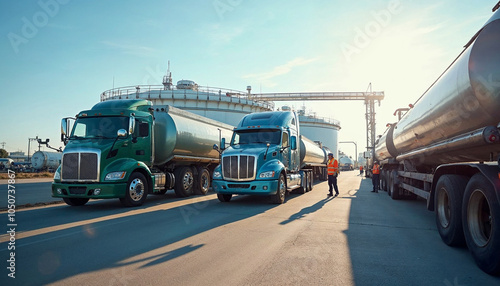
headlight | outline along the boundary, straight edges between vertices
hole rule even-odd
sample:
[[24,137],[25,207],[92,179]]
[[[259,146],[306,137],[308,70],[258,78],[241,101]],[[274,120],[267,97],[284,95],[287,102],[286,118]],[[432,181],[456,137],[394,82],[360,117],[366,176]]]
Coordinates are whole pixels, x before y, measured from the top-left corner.
[[264,172],[259,175],[260,178],[273,178],[275,174],[275,172],[273,171],[266,171],[268,172]]
[[105,178],[105,180],[119,180],[124,178],[126,173],[125,171],[121,172],[116,172],[108,173]]
[[61,180],[61,174],[59,170],[61,169],[57,169],[54,175],[54,178],[52,179],[57,180]]
[[220,171],[214,171],[213,174],[213,179],[220,179],[222,178],[221,173]]

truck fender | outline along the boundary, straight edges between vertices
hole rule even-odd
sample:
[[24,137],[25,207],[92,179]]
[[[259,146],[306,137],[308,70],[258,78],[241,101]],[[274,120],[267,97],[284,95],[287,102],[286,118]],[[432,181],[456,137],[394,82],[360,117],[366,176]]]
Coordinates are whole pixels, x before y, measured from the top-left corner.
[[285,175],[286,178],[286,168],[284,164],[280,161],[276,159],[274,159],[268,161],[261,166],[259,170],[257,170],[258,172],[257,177],[259,173],[260,173],[268,171],[275,171],[276,177],[279,173],[283,172]]
[[495,188],[496,198],[500,204],[500,168],[496,165],[489,165],[473,163],[458,163],[454,164],[450,164],[440,165],[436,170],[433,177],[429,198],[427,202],[427,209],[434,212],[434,198],[436,185],[439,179],[442,175],[449,174],[454,174],[466,176],[470,178],[476,173],[480,173],[484,175],[491,185]]
[[104,182],[105,175],[112,172],[126,171],[125,177],[119,181],[127,182],[129,179],[132,173],[137,172],[141,172],[146,178],[148,182],[148,185],[150,192],[153,185],[152,178],[152,174],[148,166],[142,162],[129,158],[122,158],[118,159],[110,164],[103,170],[103,174],[101,176]]

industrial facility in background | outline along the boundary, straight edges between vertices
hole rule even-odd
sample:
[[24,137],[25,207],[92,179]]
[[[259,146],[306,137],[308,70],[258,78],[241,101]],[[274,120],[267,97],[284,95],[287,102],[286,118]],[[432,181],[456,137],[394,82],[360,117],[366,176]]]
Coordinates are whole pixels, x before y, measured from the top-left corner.
[[405,109],[400,109],[395,112],[399,115],[398,122],[389,124],[387,129],[376,145],[374,155],[381,165],[380,179],[382,188],[394,199],[422,197],[427,201],[428,209],[435,212],[435,219],[438,232],[445,243],[452,246],[466,244],[479,267],[488,274],[500,275],[500,81],[500,10],[497,10],[493,15],[466,44],[464,50],[416,102]]
[[[233,125],[241,120],[245,115],[256,112],[275,111],[275,106],[272,97],[259,99],[262,95],[251,93],[251,87],[247,86],[246,92],[216,87],[203,87],[190,80],[179,80],[175,86],[173,83],[172,74],[169,67],[167,73],[164,77],[161,85],[144,85],[121,87],[105,91],[101,95],[101,101],[107,101],[121,99],[145,99],[150,101],[155,105],[168,105],[228,124]],[[327,145],[336,156],[338,149],[338,132],[341,128],[339,121],[331,118],[324,118],[316,116],[313,112],[307,114],[304,107],[297,111],[303,134],[318,141],[317,143]],[[282,106],[281,110],[288,111],[292,109],[288,106]]]

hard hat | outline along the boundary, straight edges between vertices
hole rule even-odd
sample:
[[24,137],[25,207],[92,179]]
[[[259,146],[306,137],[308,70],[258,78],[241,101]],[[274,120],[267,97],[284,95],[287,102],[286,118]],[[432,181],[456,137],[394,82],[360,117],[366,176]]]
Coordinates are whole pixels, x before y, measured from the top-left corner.
[[328,156],[333,156],[333,153],[329,153]]

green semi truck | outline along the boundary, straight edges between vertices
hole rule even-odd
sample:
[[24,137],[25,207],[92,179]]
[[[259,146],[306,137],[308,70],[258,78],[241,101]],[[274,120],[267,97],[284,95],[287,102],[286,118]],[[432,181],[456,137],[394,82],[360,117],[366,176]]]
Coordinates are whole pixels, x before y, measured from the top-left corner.
[[61,139],[66,146],[62,155],[62,162],[55,174],[52,186],[52,196],[62,198],[70,206],[82,206],[92,199],[118,198],[124,206],[139,206],[143,204],[148,194],[163,194],[170,189],[174,189],[177,196],[186,197],[196,193],[204,195],[209,190],[213,170],[219,163],[219,153],[211,147],[231,136],[233,127],[223,123],[166,105],[156,107],[148,100],[133,99],[135,100],[112,100],[98,103],[90,110],[82,111],[74,118],[63,118],[61,125]]

